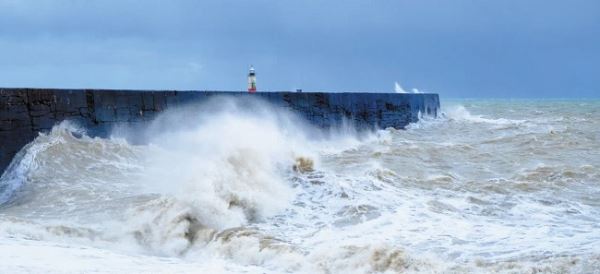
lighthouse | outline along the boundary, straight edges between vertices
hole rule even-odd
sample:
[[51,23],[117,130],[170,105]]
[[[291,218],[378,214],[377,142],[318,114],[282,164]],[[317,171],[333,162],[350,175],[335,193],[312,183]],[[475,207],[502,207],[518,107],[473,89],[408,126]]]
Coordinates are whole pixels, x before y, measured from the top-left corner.
[[251,65],[248,76],[248,92],[251,93],[255,93],[256,91],[256,76],[255,71],[253,66]]

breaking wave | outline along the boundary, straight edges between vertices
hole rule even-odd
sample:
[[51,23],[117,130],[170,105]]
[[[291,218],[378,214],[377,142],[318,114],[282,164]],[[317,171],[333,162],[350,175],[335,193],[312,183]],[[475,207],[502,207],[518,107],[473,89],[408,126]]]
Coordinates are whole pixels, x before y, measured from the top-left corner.
[[[446,108],[441,118],[424,117],[404,130],[389,129],[359,134],[346,128],[325,132],[308,125],[290,113],[263,103],[219,99],[206,103],[165,112],[145,129],[115,128],[110,138],[94,138],[75,124],[64,121],[23,148],[0,179],[0,258],[6,271],[62,272],[61,258],[38,257],[39,252],[64,255],[64,260],[80,262],[65,271],[82,272],[96,271],[86,265],[107,265],[103,272],[246,272],[361,273],[384,272],[466,273],[561,272],[590,273],[600,266],[600,202],[600,164],[597,111],[593,104],[582,110],[579,105],[559,111],[539,114],[529,104],[476,102]],[[543,105],[536,109],[552,109]]]

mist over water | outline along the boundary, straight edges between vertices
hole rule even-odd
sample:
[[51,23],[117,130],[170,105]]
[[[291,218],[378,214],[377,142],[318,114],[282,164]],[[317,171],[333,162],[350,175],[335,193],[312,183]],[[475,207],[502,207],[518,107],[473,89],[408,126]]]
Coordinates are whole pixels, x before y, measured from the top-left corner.
[[599,273],[600,257],[600,101],[466,101],[445,103],[442,118],[425,117],[405,130],[390,129],[358,133],[348,127],[324,131],[310,126],[289,112],[263,103],[219,99],[207,103],[167,111],[144,129],[116,128],[109,139],[92,138],[76,125],[65,121],[23,148],[0,180],[0,263],[7,272],[240,272],[367,273],[372,272],[407,273],[531,273]]

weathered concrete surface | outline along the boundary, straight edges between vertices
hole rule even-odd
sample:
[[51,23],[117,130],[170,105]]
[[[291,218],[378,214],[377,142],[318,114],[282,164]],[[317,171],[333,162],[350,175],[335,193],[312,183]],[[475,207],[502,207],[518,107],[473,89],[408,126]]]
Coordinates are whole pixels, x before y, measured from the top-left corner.
[[353,122],[357,127],[404,128],[408,123],[417,121],[419,112],[425,114],[436,116],[439,110],[439,98],[437,94],[360,93],[282,92],[261,92],[254,94],[242,92],[194,91],[152,91],[130,90],[85,90],[0,88],[0,173],[4,170],[16,153],[26,144],[30,142],[41,132],[50,130],[56,123],[68,119],[78,120],[94,132],[107,132],[115,125],[125,123],[141,123],[152,120],[158,113],[166,109],[191,103],[204,101],[215,96],[231,96],[246,99],[260,98],[277,106],[287,108],[319,127],[329,127],[340,123],[345,119]]

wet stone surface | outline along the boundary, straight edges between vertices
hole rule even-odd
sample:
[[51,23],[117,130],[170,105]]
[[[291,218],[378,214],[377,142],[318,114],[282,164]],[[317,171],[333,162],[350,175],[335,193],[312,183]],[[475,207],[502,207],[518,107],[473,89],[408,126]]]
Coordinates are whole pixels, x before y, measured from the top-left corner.
[[50,130],[56,124],[64,120],[76,120],[88,128],[90,135],[105,136],[114,125],[121,124],[147,122],[152,120],[159,113],[169,108],[205,101],[216,96],[230,96],[246,100],[264,100],[278,107],[289,109],[316,126],[326,128],[339,125],[345,121],[353,123],[358,129],[386,128],[390,127],[401,129],[411,122],[417,122],[419,113],[428,113],[435,116],[439,109],[439,98],[437,94],[355,93],[293,92],[259,92],[251,95],[246,92],[201,91],[155,91],[133,90],[88,90],[0,88],[0,172],[6,168],[15,154],[25,145],[33,140],[38,133]]

